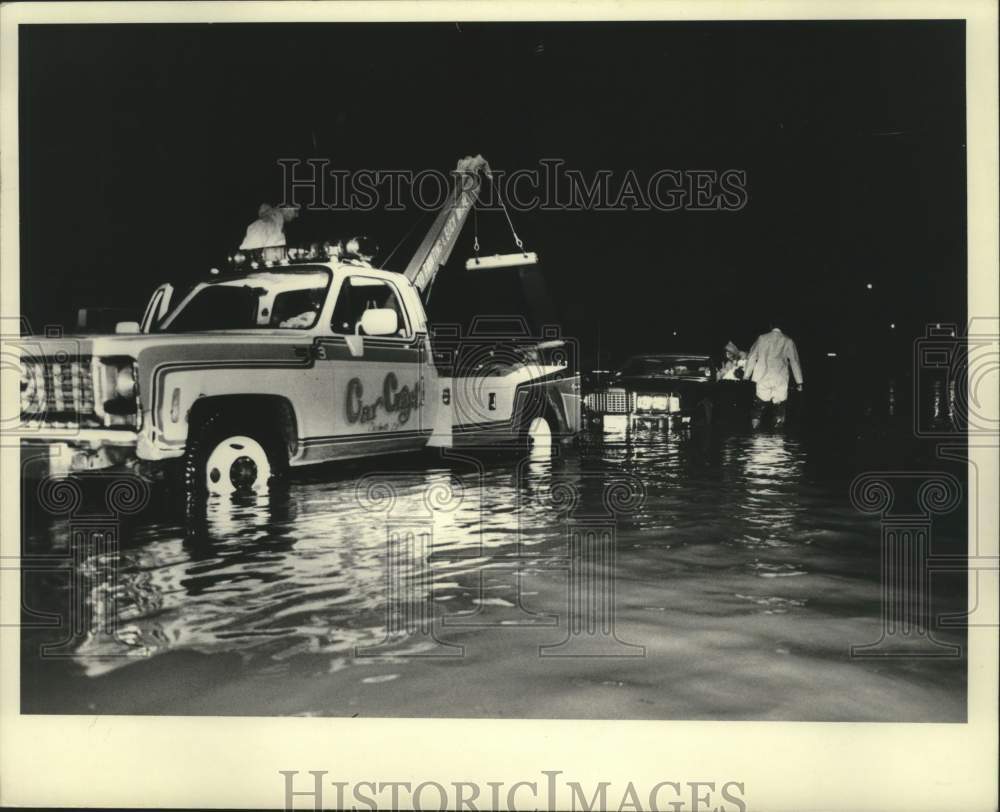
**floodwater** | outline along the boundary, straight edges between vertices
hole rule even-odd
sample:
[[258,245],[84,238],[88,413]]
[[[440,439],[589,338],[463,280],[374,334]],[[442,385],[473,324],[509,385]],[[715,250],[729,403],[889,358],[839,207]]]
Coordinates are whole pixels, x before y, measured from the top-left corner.
[[[934,458],[932,446],[914,441],[910,421],[883,420],[863,430],[792,419],[784,433],[720,427],[589,436],[582,445],[520,457],[429,454],[310,469],[273,495],[214,501],[188,510],[157,485],[145,507],[121,498],[110,520],[106,488],[87,483],[80,502],[47,496],[48,510],[38,508],[30,482],[26,496],[21,705],[27,713],[597,718],[843,721],[963,721],[966,713],[966,667],[961,626],[943,627],[936,618],[966,606],[964,573],[936,572],[930,580],[930,615],[893,628],[882,645],[851,651],[882,639],[881,515],[857,510],[848,495],[853,478],[864,471],[945,471],[965,482],[963,465]],[[966,551],[964,497],[929,523],[931,555],[961,555]],[[895,506],[908,503],[900,481]]]

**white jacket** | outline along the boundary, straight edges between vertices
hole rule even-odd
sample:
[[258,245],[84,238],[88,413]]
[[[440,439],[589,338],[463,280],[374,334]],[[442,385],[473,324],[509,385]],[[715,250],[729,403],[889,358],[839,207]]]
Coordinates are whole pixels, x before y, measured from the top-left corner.
[[797,385],[803,383],[801,367],[795,343],[778,328],[774,328],[770,332],[760,335],[749,351],[746,368],[746,375],[752,382],[775,386],[788,385],[789,367]]
[[284,246],[286,242],[284,231],[285,217],[279,208],[272,207],[266,204],[262,204],[258,212],[258,219],[251,223],[247,230],[243,241],[238,248],[242,250],[247,250],[278,246]]

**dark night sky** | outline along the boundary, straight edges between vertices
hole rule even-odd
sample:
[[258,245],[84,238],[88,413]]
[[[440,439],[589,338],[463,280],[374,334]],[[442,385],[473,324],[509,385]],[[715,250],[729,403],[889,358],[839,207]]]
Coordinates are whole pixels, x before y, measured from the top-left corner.
[[[808,354],[887,338],[889,321],[899,324],[893,341],[904,348],[928,321],[963,322],[966,292],[964,23],[926,22],[663,24],[550,24],[29,26],[21,28],[21,125],[22,309],[35,325],[70,320],[76,306],[141,306],[157,282],[191,280],[233,250],[260,202],[281,196],[280,158],[327,158],[339,168],[450,169],[461,155],[482,152],[497,169],[535,168],[540,158],[562,158],[570,168],[649,174],[658,169],[746,169],[749,203],[740,213],[663,213],[534,212],[515,215],[520,233],[543,258],[544,275],[567,331],[579,337],[592,359],[599,329],[603,349],[616,355],[669,347],[674,329],[696,349],[733,338],[745,348],[776,312]],[[395,215],[328,213],[302,220],[341,237],[363,229],[391,247],[410,229],[418,212]]]

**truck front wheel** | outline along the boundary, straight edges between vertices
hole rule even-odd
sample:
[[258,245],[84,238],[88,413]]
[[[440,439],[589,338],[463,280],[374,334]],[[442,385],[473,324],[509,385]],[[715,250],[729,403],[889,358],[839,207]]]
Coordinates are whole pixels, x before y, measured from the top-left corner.
[[227,420],[220,414],[206,419],[189,442],[185,460],[185,477],[188,493],[206,493],[224,496],[239,493],[267,492],[271,481],[282,473],[287,461],[287,453],[282,459],[280,443],[270,441],[266,433],[258,429]]

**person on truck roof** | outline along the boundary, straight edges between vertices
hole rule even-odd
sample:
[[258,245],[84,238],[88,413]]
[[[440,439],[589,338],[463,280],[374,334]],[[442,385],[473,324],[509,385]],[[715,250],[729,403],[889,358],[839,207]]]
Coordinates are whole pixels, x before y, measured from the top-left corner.
[[294,220],[298,217],[299,211],[298,207],[290,206],[273,207],[266,203],[262,203],[258,210],[258,218],[248,226],[243,242],[239,246],[240,250],[250,250],[281,246],[285,246],[286,242],[284,231],[285,224]]

